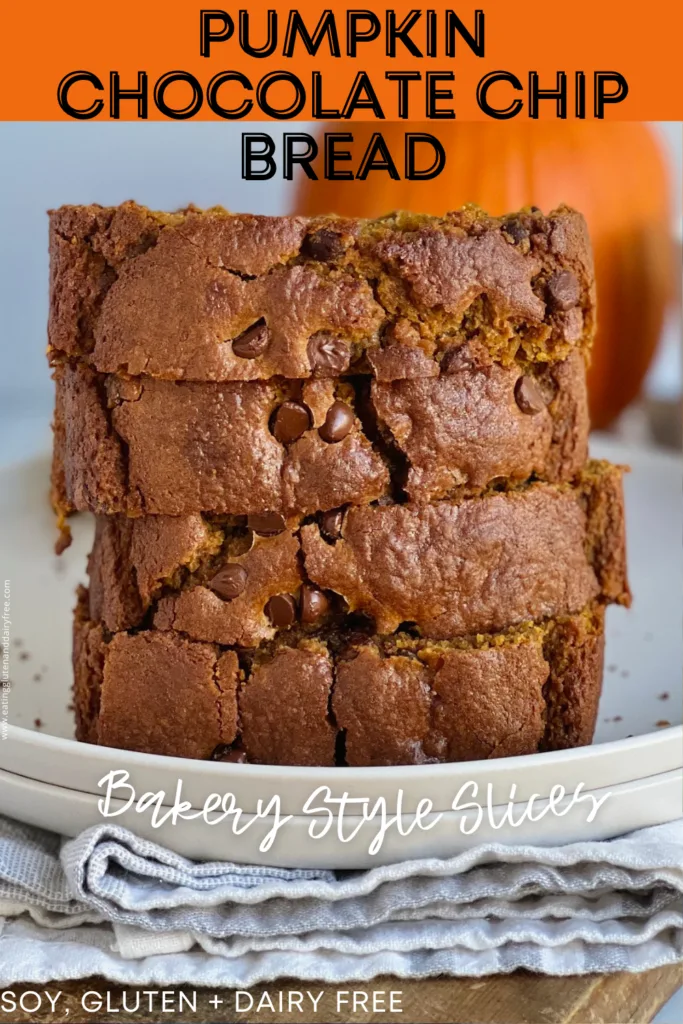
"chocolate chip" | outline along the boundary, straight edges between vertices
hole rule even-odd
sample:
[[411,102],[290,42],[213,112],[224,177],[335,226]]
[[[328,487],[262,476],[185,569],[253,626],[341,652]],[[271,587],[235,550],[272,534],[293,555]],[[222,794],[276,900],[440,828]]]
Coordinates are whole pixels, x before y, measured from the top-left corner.
[[319,429],[319,435],[326,443],[338,443],[348,435],[354,425],[354,413],[346,403],[336,400],[328,410],[324,424]]
[[285,527],[285,519],[281,514],[273,512],[268,512],[260,514],[252,514],[248,516],[247,521],[248,527],[254,532],[259,535],[268,537],[277,535],[284,531]]
[[543,394],[539,386],[532,376],[523,376],[516,382],[514,394],[517,405],[522,412],[528,415],[535,415],[543,411],[546,407]]
[[571,271],[565,270],[553,274],[549,280],[546,287],[548,302],[554,310],[566,312],[578,304],[580,297],[580,286],[577,278]]
[[263,354],[269,345],[271,335],[264,319],[261,319],[240,335],[232,344],[233,351],[236,356],[246,359],[253,359]]
[[326,614],[329,608],[329,601],[324,592],[309,584],[304,584],[301,589],[300,604],[300,614],[301,622],[307,624],[313,623]]
[[248,579],[248,574],[245,568],[241,565],[235,563],[224,566],[209,582],[209,587],[220,597],[224,600],[229,601],[233,600],[239,596],[244,590]]
[[266,613],[275,627],[288,627],[296,620],[296,603],[294,598],[289,594],[281,594],[271,597],[266,606]]
[[503,229],[506,234],[511,237],[515,244],[518,244],[529,237],[529,231],[522,221],[517,218],[506,221],[503,225]]
[[340,338],[325,332],[319,332],[311,336],[308,343],[308,356],[312,369],[317,376],[337,375],[343,372],[348,368],[350,361],[350,353],[349,346]]
[[323,535],[330,540],[335,540],[341,537],[344,513],[342,509],[335,509],[323,513],[320,518],[320,528]]
[[316,260],[324,262],[337,258],[344,253],[343,241],[338,233],[325,227],[306,236],[303,247],[305,254]]
[[293,401],[285,401],[277,410],[274,418],[272,430],[274,435],[279,442],[284,444],[297,440],[310,426],[310,415],[308,409],[303,404]]

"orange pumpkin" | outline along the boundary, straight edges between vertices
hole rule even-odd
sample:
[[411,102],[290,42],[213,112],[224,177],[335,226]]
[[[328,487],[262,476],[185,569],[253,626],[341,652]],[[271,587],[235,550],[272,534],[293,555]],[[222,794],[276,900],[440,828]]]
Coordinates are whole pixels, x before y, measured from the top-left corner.
[[593,426],[604,427],[636,397],[656,347],[674,280],[674,256],[670,233],[669,184],[661,150],[647,124],[632,122],[527,121],[502,123],[478,122],[415,124],[325,124],[325,130],[353,131],[353,151],[362,155],[373,131],[382,132],[400,168],[405,130],[425,131],[437,135],[447,151],[446,167],[437,178],[426,182],[392,181],[385,172],[371,173],[368,181],[304,181],[298,195],[297,212],[309,214],[332,212],[369,218],[399,208],[439,214],[473,201],[494,215],[535,204],[546,212],[564,201],[582,211],[588,222],[594,248],[598,297],[598,328],[589,379]]

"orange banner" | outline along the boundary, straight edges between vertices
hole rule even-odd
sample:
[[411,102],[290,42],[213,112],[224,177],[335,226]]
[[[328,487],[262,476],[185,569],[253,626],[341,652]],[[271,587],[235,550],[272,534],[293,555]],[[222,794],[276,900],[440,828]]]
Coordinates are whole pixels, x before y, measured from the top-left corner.
[[430,0],[425,9],[402,3],[356,7],[328,0],[329,5],[300,0],[296,7],[275,0],[214,6],[180,0],[118,0],[113,5],[74,0],[67,3],[5,3],[2,17],[1,116],[3,120],[256,120],[445,120],[503,120],[536,118],[683,119],[683,90],[680,84],[680,47],[683,36],[683,6],[679,0],[639,7],[597,0],[574,0],[570,3],[541,3],[537,0],[480,0],[481,7]]

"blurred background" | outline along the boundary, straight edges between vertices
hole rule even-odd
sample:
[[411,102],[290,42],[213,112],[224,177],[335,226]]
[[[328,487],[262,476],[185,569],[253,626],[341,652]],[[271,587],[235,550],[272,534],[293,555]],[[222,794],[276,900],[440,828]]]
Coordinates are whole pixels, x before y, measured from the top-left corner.
[[[433,182],[390,182],[382,172],[366,182],[244,181],[240,178],[241,131],[268,131],[278,143],[285,128],[277,124],[157,123],[0,123],[0,307],[2,311],[0,401],[4,464],[48,448],[53,389],[45,359],[48,282],[46,209],[68,203],[116,204],[130,198],[159,209],[221,204],[232,210],[271,213],[332,211],[373,217],[397,207],[439,213],[473,200],[495,215],[532,203],[546,211],[564,200],[587,215],[595,249],[599,308],[599,329],[590,381],[593,423],[635,442],[681,446],[681,198],[683,190],[682,123],[547,122],[384,124],[380,127],[401,166],[405,128],[436,133],[447,150],[447,169]],[[361,154],[374,125],[345,124],[341,130],[354,132],[354,153]],[[320,132],[333,126],[298,122],[297,131]]]

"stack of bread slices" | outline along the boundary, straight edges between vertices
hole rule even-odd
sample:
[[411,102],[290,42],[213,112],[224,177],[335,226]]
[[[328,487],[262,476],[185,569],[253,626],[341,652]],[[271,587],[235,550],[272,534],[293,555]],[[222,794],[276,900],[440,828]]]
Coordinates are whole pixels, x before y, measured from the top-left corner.
[[94,543],[75,615],[74,657],[77,736],[84,741],[158,754],[253,763],[348,766],[414,764],[508,756],[590,743],[601,689],[606,604],[628,604],[621,469],[587,459],[586,367],[594,329],[594,281],[590,248],[582,216],[564,207],[545,216],[535,208],[497,219],[469,206],[440,218],[397,213],[374,221],[233,215],[221,209],[160,214],[128,202],[117,208],[65,207],[51,213],[51,303],[49,353],[56,383],[53,500],[66,546],[69,513],[87,510],[97,518]]

